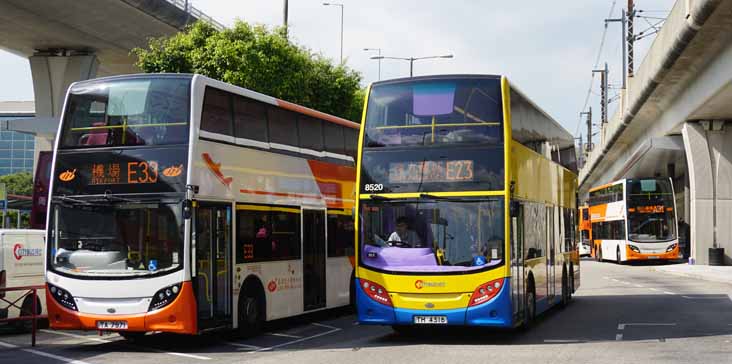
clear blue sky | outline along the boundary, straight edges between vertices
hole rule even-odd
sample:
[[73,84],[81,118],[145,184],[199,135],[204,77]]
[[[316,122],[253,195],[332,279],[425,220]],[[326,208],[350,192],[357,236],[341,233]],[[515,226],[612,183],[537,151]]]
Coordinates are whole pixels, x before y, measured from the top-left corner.
[[[348,65],[362,73],[366,84],[377,79],[377,61],[368,59],[373,54],[362,51],[364,47],[382,48],[382,55],[403,57],[454,54],[454,59],[415,61],[415,74],[462,73],[505,74],[531,98],[571,132],[575,133],[604,29],[603,20],[608,16],[613,0],[565,0],[559,1],[525,0],[502,1],[434,0],[373,0],[369,1],[345,0],[344,56]],[[290,0],[290,33],[296,42],[337,61],[339,54],[340,10],[336,7],[326,7],[318,0]],[[195,6],[224,24],[231,24],[236,19],[273,26],[282,23],[282,0],[249,0],[236,2],[220,0],[192,0]],[[0,50],[0,101],[34,99],[28,61]],[[620,85],[621,37],[619,24],[610,24],[601,60],[610,64],[610,83]],[[636,0],[637,8],[647,10],[647,16],[665,16],[675,0]],[[408,61],[383,60],[382,78],[404,77],[409,73]],[[650,36],[637,44],[638,60],[642,57],[653,40]],[[619,17],[626,0],[617,0],[612,17]],[[590,99],[597,118],[599,114],[599,97],[593,94]],[[638,19],[636,29],[639,33],[649,26],[644,19]],[[598,81],[593,92],[599,94]]]

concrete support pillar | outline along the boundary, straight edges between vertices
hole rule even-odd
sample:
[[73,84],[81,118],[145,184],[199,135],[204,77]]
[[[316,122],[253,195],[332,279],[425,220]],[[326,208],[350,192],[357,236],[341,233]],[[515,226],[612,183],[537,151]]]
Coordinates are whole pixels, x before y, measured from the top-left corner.
[[732,263],[730,256],[732,250],[732,125],[725,126],[721,121],[704,121],[700,122],[688,122],[683,126],[682,131],[687,161],[690,191],[689,202],[690,222],[691,254],[698,264],[708,264],[708,248],[716,246],[725,248],[725,260],[727,264]]
[[61,115],[65,94],[70,84],[77,81],[95,78],[99,63],[95,55],[74,55],[70,56],[44,55],[34,55],[29,58],[34,88],[36,117],[52,117],[57,118]]

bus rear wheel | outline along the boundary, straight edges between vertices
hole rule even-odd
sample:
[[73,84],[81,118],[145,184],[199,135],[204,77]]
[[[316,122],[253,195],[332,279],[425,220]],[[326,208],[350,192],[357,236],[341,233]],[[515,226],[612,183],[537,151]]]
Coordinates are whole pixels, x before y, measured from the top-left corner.
[[623,264],[622,263],[620,250],[621,249],[617,248],[616,253],[616,263],[619,265]]
[[238,331],[240,336],[245,337],[252,337],[260,332],[264,319],[264,299],[262,293],[246,292],[240,297],[238,311]]
[[533,280],[529,280],[529,284],[527,285],[526,298],[525,315],[523,327],[526,328],[530,327],[534,323],[536,316],[536,298],[534,285]]

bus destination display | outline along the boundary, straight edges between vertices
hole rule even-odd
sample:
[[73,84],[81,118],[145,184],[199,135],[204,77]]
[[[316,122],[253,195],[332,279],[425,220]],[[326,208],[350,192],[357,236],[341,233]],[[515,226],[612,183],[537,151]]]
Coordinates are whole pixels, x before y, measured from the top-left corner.
[[445,160],[443,161],[420,161],[394,162],[389,164],[389,174],[388,181],[393,184],[406,183],[429,183],[452,182],[470,182],[474,180],[474,160]]

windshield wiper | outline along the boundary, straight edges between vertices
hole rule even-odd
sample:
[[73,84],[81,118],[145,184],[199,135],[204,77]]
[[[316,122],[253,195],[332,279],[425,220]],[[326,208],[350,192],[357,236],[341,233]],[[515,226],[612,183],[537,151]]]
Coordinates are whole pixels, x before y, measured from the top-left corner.
[[102,197],[108,201],[113,201],[133,203],[142,203],[142,201],[140,200],[134,200],[121,197],[105,192],[104,196]]
[[392,198],[387,197],[379,195],[374,194],[370,194],[372,195],[369,195],[370,199],[379,201],[383,201],[392,200]]
[[434,195],[426,193],[423,193],[419,195],[420,199],[424,199],[443,200],[450,200],[453,199],[449,197],[439,196]]
[[93,203],[86,201],[72,198],[64,196],[53,196],[53,199],[57,199],[62,201],[63,202],[70,202],[75,204],[94,205]]

